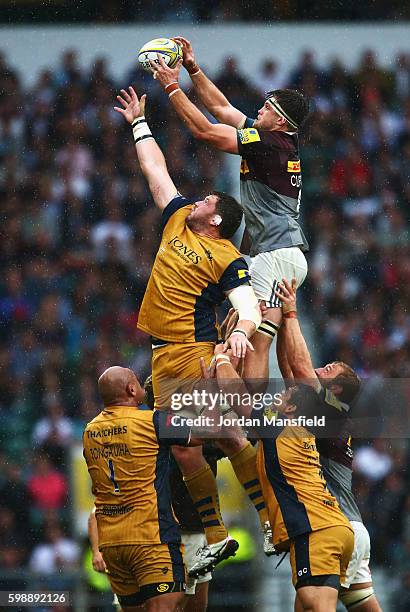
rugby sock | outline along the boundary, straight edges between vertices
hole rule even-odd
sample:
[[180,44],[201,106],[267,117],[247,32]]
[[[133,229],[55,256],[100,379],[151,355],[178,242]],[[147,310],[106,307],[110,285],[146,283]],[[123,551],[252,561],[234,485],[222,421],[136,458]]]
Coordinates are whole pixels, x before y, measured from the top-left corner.
[[224,525],[220,510],[219,499],[217,488],[216,479],[209,465],[207,463],[204,467],[184,477],[185,483],[202,522],[208,544],[213,544],[227,538],[228,534]]
[[262,528],[268,519],[267,509],[263,497],[260,482],[258,476],[256,464],[256,450],[249,441],[240,451],[229,457],[237,478],[244,488],[251,502],[254,506],[258,513],[259,518]]

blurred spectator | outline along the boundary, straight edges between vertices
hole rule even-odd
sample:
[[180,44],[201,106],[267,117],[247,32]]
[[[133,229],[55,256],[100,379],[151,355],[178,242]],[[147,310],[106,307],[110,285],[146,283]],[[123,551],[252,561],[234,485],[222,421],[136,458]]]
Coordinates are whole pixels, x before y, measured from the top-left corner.
[[104,262],[108,260],[116,260],[126,264],[130,264],[135,261],[132,242],[132,230],[127,224],[123,222],[121,212],[117,206],[111,205],[107,213],[106,219],[95,225],[91,230],[91,241],[93,245],[95,259],[99,262]]
[[395,88],[397,97],[400,100],[405,100],[410,97],[410,54],[403,52],[397,55],[396,61],[396,65],[394,71]]
[[392,467],[392,461],[391,457],[386,451],[386,442],[382,439],[375,439],[372,446],[363,446],[356,450],[354,460],[354,467],[356,471],[373,481],[380,481],[389,473]]
[[307,49],[302,52],[298,66],[291,73],[289,79],[289,86],[290,86],[296,89],[303,89],[303,85],[310,81],[314,88],[321,88],[325,83],[326,74],[320,70],[316,64],[315,55],[313,49]]
[[16,516],[11,509],[0,506],[0,569],[7,570],[17,569],[24,562],[27,548],[27,538],[22,529],[22,525],[16,521]]
[[32,571],[38,574],[51,574],[75,567],[79,560],[80,554],[79,546],[72,540],[64,536],[61,528],[57,525],[50,525],[46,527],[44,541],[37,544],[34,548],[29,562],[29,566]]
[[282,88],[285,81],[285,76],[280,71],[276,62],[272,58],[264,61],[259,69],[253,78],[253,82],[261,97],[261,99],[265,97],[267,92],[270,91]]
[[64,461],[64,451],[72,442],[73,427],[71,422],[64,414],[63,406],[59,397],[53,394],[48,394],[44,401],[48,412],[47,416],[41,419],[35,424],[33,432],[33,441],[36,447],[41,447],[43,452],[47,454],[54,464],[61,466]]
[[63,474],[55,468],[52,465],[48,458],[44,455],[38,455],[34,463],[34,469],[32,474],[28,481],[28,489],[35,509],[43,511],[49,510],[60,509],[65,505],[68,489],[66,480]]

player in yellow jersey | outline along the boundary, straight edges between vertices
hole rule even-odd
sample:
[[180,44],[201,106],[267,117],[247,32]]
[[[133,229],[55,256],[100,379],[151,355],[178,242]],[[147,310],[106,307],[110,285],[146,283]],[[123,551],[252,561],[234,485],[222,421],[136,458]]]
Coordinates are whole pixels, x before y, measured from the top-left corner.
[[[316,445],[319,452],[324,476],[331,491],[337,499],[341,509],[350,522],[355,534],[354,550],[338,597],[348,609],[360,612],[382,612],[374,591],[371,573],[369,568],[370,550],[370,537],[364,525],[351,488],[353,453],[350,445],[351,411],[349,403],[354,401],[360,389],[360,379],[353,369],[343,362],[335,362],[314,370],[308,350],[297,321],[296,286],[295,278],[290,285],[285,278],[280,288],[280,295],[284,317],[284,341],[286,352],[279,357],[284,361],[281,370],[287,372],[287,382],[292,386],[294,378],[302,378],[313,390],[304,394],[303,402],[306,410],[309,401],[311,416],[320,413],[326,415],[326,427],[317,433]],[[298,597],[295,608],[295,612],[304,610],[302,603]]]
[[[162,210],[163,228],[162,238],[140,311],[138,327],[151,335],[153,345],[152,374],[156,407],[169,409],[172,393],[178,389],[189,393],[201,379],[200,356],[210,363],[218,336],[215,309],[227,296],[239,313],[239,320],[230,337],[230,344],[234,354],[243,357],[247,350],[253,350],[248,339],[262,321],[257,300],[250,284],[247,264],[229,239],[240,225],[242,214],[239,204],[231,197],[215,191],[200,200],[189,200],[179,194],[168,172],[164,156],[155,141],[144,117],[145,95],[139,99],[131,86],[128,91],[121,90],[121,96],[116,96],[123,108],[115,107],[132,126],[138,159],[156,205]],[[173,451],[202,522],[210,548],[205,551],[205,566],[209,561],[209,568],[236,551],[237,543],[230,540],[221,517],[215,477],[203,456],[202,449],[180,449]],[[256,470],[256,452],[244,436],[239,434],[217,442],[231,461],[237,476],[257,511],[265,534],[269,535],[269,525]],[[201,565],[201,572],[209,569]]]
[[[236,412],[252,419],[251,423],[260,439],[258,447],[258,471],[273,533],[273,542],[278,551],[290,551],[293,583],[297,591],[295,606],[296,612],[335,612],[340,584],[344,580],[353,549],[354,541],[353,529],[328,489],[320,463],[319,453],[316,447],[315,428],[305,420],[311,416],[312,394],[316,400],[316,388],[319,382],[312,367],[309,354],[294,312],[284,314],[285,345],[290,365],[307,384],[291,388],[282,394],[281,405],[277,406],[279,417],[286,417],[294,421],[269,421],[273,417],[244,404],[233,407]],[[234,368],[238,359],[216,347],[216,372],[219,386],[228,392],[244,393],[247,389]],[[338,413],[333,406],[323,405],[323,414],[327,417]]]
[[107,570],[112,589],[117,595],[124,612],[135,612],[144,602],[146,611],[165,612],[175,611],[182,600],[185,587],[185,573],[179,528],[172,511],[169,482],[169,460],[170,444],[188,444],[191,431],[183,425],[172,433],[181,437],[168,439],[160,435],[160,429],[167,426],[167,412],[162,412],[136,409],[144,400],[144,393],[134,373],[128,369],[116,366],[105,371],[97,382],[105,409],[86,426],[83,436],[84,455],[91,478],[95,503],[99,545]]

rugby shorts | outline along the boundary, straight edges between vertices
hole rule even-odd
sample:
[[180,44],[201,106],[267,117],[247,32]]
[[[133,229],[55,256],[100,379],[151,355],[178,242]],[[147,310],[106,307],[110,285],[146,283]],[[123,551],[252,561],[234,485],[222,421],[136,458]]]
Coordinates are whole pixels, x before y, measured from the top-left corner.
[[[183,532],[181,535],[182,542],[184,545],[184,556],[185,564],[188,570],[198,561],[199,554],[202,548],[208,544],[204,533],[196,532]],[[186,595],[195,595],[196,585],[199,584],[209,582],[212,578],[211,572],[207,572],[206,574],[197,578],[192,578],[188,577],[185,591]]]
[[353,584],[358,584],[372,582],[371,572],[369,567],[371,546],[370,545],[370,536],[364,524],[358,521],[351,521],[351,524],[354,531],[354,548],[347,570],[345,579],[341,584],[344,588],[348,588]]
[[119,602],[122,606],[137,606],[149,599],[160,595],[175,592],[181,592],[185,590],[185,568],[183,558],[183,546],[175,543],[168,544],[130,545],[107,546],[102,549],[102,554],[107,567],[107,573],[113,592],[117,595]]
[[290,284],[294,276],[297,282],[297,288],[303,283],[306,277],[308,268],[306,259],[304,254],[299,247],[289,247],[261,253],[251,258],[250,274],[252,281],[252,286],[258,300],[265,300],[267,307],[279,307],[282,305],[280,299],[274,294],[284,277]]
[[[202,377],[200,362],[200,357],[204,358],[208,367],[214,354],[215,342],[190,342],[188,343],[168,343],[153,349],[152,360],[152,382],[156,408],[168,410],[173,408],[173,394],[191,393],[197,386]],[[188,410],[179,409],[179,414],[201,414],[201,406],[194,405]]]
[[346,526],[340,525],[322,529],[296,537],[290,544],[290,560],[292,571],[292,582],[296,589],[305,586],[328,586],[338,589],[341,583],[345,581],[346,572],[354,547],[354,535],[352,529]]

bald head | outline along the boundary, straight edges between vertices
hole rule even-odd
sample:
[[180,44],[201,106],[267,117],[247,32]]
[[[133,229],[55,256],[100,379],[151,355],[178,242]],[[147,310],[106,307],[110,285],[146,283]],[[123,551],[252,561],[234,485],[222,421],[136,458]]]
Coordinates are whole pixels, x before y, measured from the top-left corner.
[[98,380],[98,389],[105,406],[121,405],[136,406],[143,401],[144,393],[135,374],[132,370],[118,366],[113,366],[105,370]]

